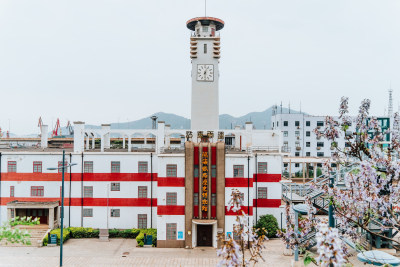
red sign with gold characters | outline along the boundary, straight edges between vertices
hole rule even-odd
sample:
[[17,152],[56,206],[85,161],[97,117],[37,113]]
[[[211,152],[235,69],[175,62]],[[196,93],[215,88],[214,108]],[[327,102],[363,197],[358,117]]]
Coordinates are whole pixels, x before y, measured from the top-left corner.
[[208,211],[208,175],[209,177],[208,168],[208,161],[209,157],[208,152],[207,150],[203,150],[202,155],[202,170],[201,189],[202,187],[201,194],[201,204],[202,218],[207,217]]

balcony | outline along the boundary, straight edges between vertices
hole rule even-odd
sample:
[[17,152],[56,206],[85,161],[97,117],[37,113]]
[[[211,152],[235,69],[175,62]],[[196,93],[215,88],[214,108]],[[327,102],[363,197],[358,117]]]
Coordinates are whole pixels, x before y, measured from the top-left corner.
[[296,148],[297,151],[300,151],[301,149],[300,145],[299,147],[298,145]]

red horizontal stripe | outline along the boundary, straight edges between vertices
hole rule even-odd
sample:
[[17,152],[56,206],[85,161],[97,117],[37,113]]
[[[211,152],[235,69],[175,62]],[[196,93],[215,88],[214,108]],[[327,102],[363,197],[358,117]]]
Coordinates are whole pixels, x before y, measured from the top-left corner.
[[277,208],[281,206],[281,199],[258,199],[256,202],[256,199],[253,199],[253,206],[255,207],[264,208],[262,207],[269,208]]
[[[261,182],[280,182],[281,180],[281,174],[254,174],[253,177],[254,177],[254,181]],[[257,180],[256,178],[257,176]]]
[[[238,212],[233,212],[231,208],[228,212],[227,207],[225,207],[225,215],[228,216],[234,216],[238,215]],[[244,214],[248,214],[248,208],[247,206],[242,206],[241,209],[242,210],[246,213]],[[248,215],[253,215],[253,207],[251,206],[249,207],[250,209],[250,214]],[[240,213],[241,215],[241,212]]]
[[[150,198],[109,198],[107,203],[107,198],[83,198],[83,206],[109,206],[132,207],[151,207]],[[42,202],[57,201],[61,202],[60,198],[36,197],[27,197],[23,198],[17,197],[3,197],[1,200],[1,205],[5,205],[9,202],[17,200],[23,202]],[[71,206],[81,206],[82,198],[71,198]],[[64,198],[64,205],[69,206],[69,198]],[[153,207],[157,207],[157,199],[153,197]]]
[[226,178],[225,181],[225,187],[248,187],[248,183],[250,187],[253,187],[253,178]]
[[157,209],[157,214],[160,215],[185,215],[185,206],[171,205],[167,205],[169,206],[158,206]]
[[[83,173],[83,181],[135,181],[139,182],[146,181],[151,181],[151,173]],[[2,181],[62,181],[62,173],[2,173]],[[71,173],[71,181],[81,181],[82,177],[82,173]],[[70,173],[65,173],[64,181],[70,181]],[[153,173],[153,181],[157,181],[157,173]]]
[[162,178],[160,177],[156,180],[158,180],[158,186],[163,187],[185,187],[185,178],[176,177],[172,177]]

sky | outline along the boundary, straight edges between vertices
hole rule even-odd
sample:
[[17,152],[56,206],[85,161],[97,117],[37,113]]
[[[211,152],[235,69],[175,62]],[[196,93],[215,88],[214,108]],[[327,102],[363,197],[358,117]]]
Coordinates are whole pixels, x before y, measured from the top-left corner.
[[[189,31],[186,27],[186,20],[205,15],[204,0],[47,0],[1,0],[0,8],[0,128],[19,134],[38,133],[37,123],[40,116],[51,127],[59,117],[63,126],[69,121],[84,121],[88,124],[133,121],[160,111],[190,117],[191,73]],[[292,107],[314,115],[336,115],[340,98],[344,95],[350,97],[350,111],[355,114],[362,98],[372,99],[371,114],[383,115],[388,105],[388,89],[392,85],[394,110],[397,111],[400,95],[400,0],[386,0],[208,0],[206,14],[226,21],[221,34],[220,85],[220,113],[241,116],[254,111],[262,111],[275,104]]]

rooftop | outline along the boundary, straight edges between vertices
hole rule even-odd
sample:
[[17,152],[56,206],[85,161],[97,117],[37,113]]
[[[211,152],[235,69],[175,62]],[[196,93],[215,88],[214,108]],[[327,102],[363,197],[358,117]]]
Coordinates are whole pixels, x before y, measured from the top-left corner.
[[206,25],[208,26],[212,22],[216,25],[216,29],[217,31],[221,30],[224,26],[225,22],[222,20],[217,18],[211,17],[195,17],[197,18],[193,18],[188,21],[187,22],[187,28],[193,31],[195,30],[195,26],[199,20],[202,25]]

